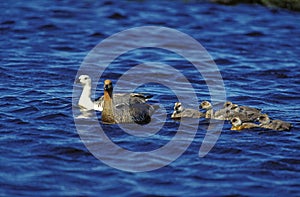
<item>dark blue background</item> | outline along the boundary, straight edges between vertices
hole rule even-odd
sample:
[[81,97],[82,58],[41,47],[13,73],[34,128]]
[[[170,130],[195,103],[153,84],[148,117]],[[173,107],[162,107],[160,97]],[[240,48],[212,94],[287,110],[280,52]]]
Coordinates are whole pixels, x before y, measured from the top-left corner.
[[[286,10],[277,10],[255,5],[246,5],[226,6],[209,3],[197,3],[181,1],[170,2],[146,1],[67,1],[8,1],[0,3],[0,24],[1,38],[0,69],[1,73],[0,82],[0,134],[0,196],[98,196],[103,195],[134,196],[223,196],[227,195],[254,196],[262,195],[283,196],[295,196],[300,194],[300,136],[299,132],[300,88],[300,18],[299,13]],[[194,141],[185,154],[168,166],[152,172],[136,173],[123,172],[107,166],[93,156],[85,147],[75,129],[72,111],[72,89],[76,74],[83,59],[93,47],[108,36],[131,27],[137,27],[142,25],[156,25],[174,28],[188,34],[197,40],[206,48],[218,65],[224,80],[228,99],[240,104],[255,106],[261,108],[273,118],[278,118],[291,122],[294,126],[291,132],[261,131],[234,132],[229,130],[230,124],[226,124],[216,145],[205,158],[198,158],[199,146],[204,135],[207,122],[201,120],[199,130]],[[174,95],[162,88],[155,87],[154,92],[156,101],[161,101],[168,110],[172,111]],[[131,53],[113,65],[119,67],[129,65],[140,58],[151,61],[154,56]],[[179,123],[168,119],[163,129],[159,134],[163,138],[172,137]],[[112,126],[112,135],[129,148],[134,144],[129,137]],[[195,84],[201,100],[210,99],[204,84]],[[172,62],[164,61],[164,53],[159,51],[155,53],[165,63],[173,63],[174,67],[180,67],[182,61]],[[163,145],[163,141],[147,140],[149,145]],[[113,73],[109,77],[116,81],[119,73]],[[196,77],[187,73],[187,77],[192,81]]]

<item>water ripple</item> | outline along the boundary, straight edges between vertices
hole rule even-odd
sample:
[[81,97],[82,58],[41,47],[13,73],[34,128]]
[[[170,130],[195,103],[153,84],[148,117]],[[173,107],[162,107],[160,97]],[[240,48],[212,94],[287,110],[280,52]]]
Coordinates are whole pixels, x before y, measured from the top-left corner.
[[[207,2],[179,1],[154,3],[150,1],[31,1],[26,4],[22,1],[17,1],[13,4],[6,2],[1,3],[2,16],[0,20],[1,27],[0,102],[0,138],[1,196],[98,196],[102,194],[106,196],[216,196],[259,196],[267,194],[273,196],[296,196],[299,192],[300,162],[299,158],[300,124],[299,120],[300,64],[299,13],[283,10],[271,9],[257,5],[241,4],[234,6],[224,6]],[[125,29],[144,25],[155,25],[171,27],[190,35],[201,43],[208,51],[217,65],[223,78],[228,99],[236,103],[260,108],[272,118],[283,119],[292,123],[294,127],[290,132],[282,132],[258,129],[240,132],[230,131],[231,124],[225,122],[221,135],[213,149],[203,158],[199,158],[198,152],[208,126],[209,121],[201,119],[194,140],[183,155],[169,165],[152,172],[134,173],[125,172],[114,169],[95,158],[83,144],[74,124],[72,109],[78,103],[72,103],[72,90],[77,71],[84,58],[93,47],[107,37]],[[108,137],[120,146],[128,150],[139,151],[150,151],[161,147],[174,138],[180,122],[169,119],[175,103],[178,99],[172,91],[160,84],[171,80],[179,83],[178,88],[184,95],[183,99],[189,99],[189,91],[182,87],[187,84],[178,82],[179,78],[160,68],[160,76],[168,76],[157,79],[157,83],[146,84],[138,89],[154,95],[150,102],[163,106],[168,113],[167,120],[160,131],[148,138],[141,138],[129,135],[116,125],[102,125]],[[95,97],[102,95],[103,78],[109,78],[116,82],[123,73],[142,62],[157,61],[170,65],[181,72],[192,84],[198,97],[195,103],[211,99],[205,81],[191,63],[177,54],[161,49],[149,49],[141,48],[121,55],[109,65],[98,84],[94,83],[97,88]],[[171,46],[186,50],[192,49],[183,39],[173,44],[168,41],[168,35],[159,35],[163,47]],[[121,43],[117,43],[107,50],[107,55],[116,54],[115,46],[121,49],[127,46],[132,46],[132,35]],[[87,138],[91,143],[100,140],[92,121],[86,121],[90,134]],[[153,118],[153,127],[159,127],[162,114],[156,114]],[[107,158],[120,162],[117,156],[124,157],[120,152],[112,152]],[[194,58],[195,62],[208,66],[212,61]],[[204,71],[213,83],[216,71]],[[139,157],[136,161],[148,167],[152,163]],[[155,159],[160,162],[169,156],[159,155]],[[156,76],[158,68],[147,72]],[[124,81],[122,85],[132,85],[130,81]],[[150,39],[154,32],[145,32]],[[190,129],[196,125],[184,125]],[[104,65],[95,65],[97,69]],[[175,147],[172,151],[176,151],[179,147]],[[189,107],[194,105],[187,103]]]

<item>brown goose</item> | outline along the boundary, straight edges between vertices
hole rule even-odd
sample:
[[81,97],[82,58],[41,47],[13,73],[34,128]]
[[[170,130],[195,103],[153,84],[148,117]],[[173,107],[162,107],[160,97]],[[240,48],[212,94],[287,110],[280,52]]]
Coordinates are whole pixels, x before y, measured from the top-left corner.
[[233,105],[234,104],[230,101],[228,101],[224,103],[223,108],[226,109],[230,109]]
[[199,107],[201,109],[205,110],[205,118],[211,119],[222,120],[227,120],[230,113],[230,109],[227,108],[227,106],[221,109],[215,112],[212,105],[209,101],[202,101]]
[[242,122],[251,122],[256,121],[258,117],[261,113],[259,112],[243,110],[240,108],[246,107],[244,106],[239,106],[235,104],[234,103],[229,111],[227,118],[229,118],[226,120],[230,120],[235,117],[239,117],[240,118]]
[[113,86],[111,80],[105,80],[104,83],[104,94],[103,101],[102,122],[105,123],[111,124],[120,123],[129,123],[146,124],[150,122],[151,121],[151,117],[154,112],[157,108],[153,106],[148,104],[143,100],[139,99],[139,97],[132,96],[128,97],[128,100],[122,103],[115,104],[114,102],[113,91]]
[[242,113],[246,114],[247,118],[252,121],[256,121],[260,115],[262,115],[261,111],[262,111],[261,109],[245,106],[239,106],[239,111]]
[[289,123],[281,120],[270,120],[269,116],[266,114],[261,114],[258,119],[260,123],[260,127],[263,128],[274,130],[281,131],[289,131],[292,127],[293,126]]
[[245,122],[243,123],[241,119],[239,117],[235,117],[231,119],[231,121],[232,125],[231,130],[239,130],[237,131],[247,129],[256,128],[260,127],[260,126],[254,123],[249,122]]
[[189,118],[200,118],[205,117],[205,114],[200,112],[200,111],[193,109],[188,108],[184,108],[180,102],[176,102],[174,106],[174,111],[172,115],[171,116],[172,119]]
[[205,110],[205,118],[210,119],[214,117],[214,113],[211,103],[208,101],[202,101],[200,104],[199,108]]

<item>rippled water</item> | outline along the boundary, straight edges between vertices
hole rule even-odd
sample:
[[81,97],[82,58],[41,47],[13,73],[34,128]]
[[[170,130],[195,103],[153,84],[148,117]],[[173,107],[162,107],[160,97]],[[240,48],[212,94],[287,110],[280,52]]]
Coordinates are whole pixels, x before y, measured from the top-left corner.
[[[296,196],[300,194],[300,155],[299,150],[300,136],[299,132],[300,88],[300,20],[299,13],[285,10],[276,10],[256,5],[244,4],[233,6],[224,6],[216,4],[178,1],[174,2],[132,1],[117,2],[113,1],[30,1],[2,2],[0,8],[1,39],[0,118],[1,145],[0,164],[0,196],[92,196],[107,195],[130,196],[221,196],[231,195],[246,196],[262,195],[281,196],[285,195]],[[240,132],[229,131],[230,125],[226,122],[214,148],[203,159],[198,156],[199,149],[209,122],[201,119],[195,138],[185,153],[170,165],[151,172],[133,173],[121,171],[108,166],[94,157],[85,146],[76,130],[72,110],[72,94],[74,81],[81,63],[90,50],[102,40],[122,30],[143,25],[155,25],[173,28],[192,36],[204,46],[218,65],[224,81],[227,99],[237,103],[261,108],[273,118],[278,118],[291,122],[294,126],[291,132],[264,131],[260,130]],[[192,83],[198,97],[198,101],[210,99],[206,84],[202,77],[198,76],[192,65],[182,57],[163,50],[141,49],[129,52],[117,58],[103,74],[103,78],[110,78],[115,82],[127,70],[138,63],[150,61],[159,61],[180,70]],[[143,140],[123,132],[115,125],[104,125],[110,138],[120,146],[130,150],[149,151],[159,148],[172,139],[180,123],[169,119],[170,113],[161,130],[155,135]],[[171,113],[176,96],[169,88],[159,85],[159,81],[140,86],[140,91],[151,92],[154,96],[152,102],[161,104],[167,112]],[[161,118],[159,113],[153,120],[158,128]],[[97,86],[96,94],[100,95],[102,91],[101,82]],[[179,40],[176,44],[184,46],[184,41]],[[79,93],[80,87],[75,85],[74,89]],[[123,42],[130,44],[130,39]]]

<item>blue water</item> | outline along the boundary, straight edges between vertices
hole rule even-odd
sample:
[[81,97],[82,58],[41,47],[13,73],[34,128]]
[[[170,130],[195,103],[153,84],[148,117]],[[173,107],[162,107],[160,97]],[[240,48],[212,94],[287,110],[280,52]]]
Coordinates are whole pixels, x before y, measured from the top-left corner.
[[[1,146],[0,163],[0,196],[195,196],[285,196],[299,196],[300,192],[300,112],[300,18],[299,13],[286,10],[277,10],[250,4],[242,4],[234,6],[226,6],[210,3],[197,3],[186,1],[164,2],[148,1],[67,1],[27,1],[1,2],[0,11],[1,48],[0,107],[0,142]],[[262,130],[237,132],[229,130],[231,126],[226,122],[217,142],[211,151],[202,159],[197,155],[208,124],[206,120],[200,120],[200,125],[193,142],[183,155],[169,165],[154,171],[137,173],[122,171],[108,166],[93,156],[85,146],[76,130],[72,109],[72,89],[80,90],[80,86],[73,84],[81,64],[88,52],[101,41],[115,33],[130,28],[143,25],[157,25],[176,29],[190,35],[204,46],[218,65],[224,81],[227,99],[240,104],[254,106],[262,109],[272,117],[291,122],[294,127],[290,132],[281,132]],[[162,50],[145,49],[130,52],[121,56],[111,64],[103,78],[111,78],[115,83],[122,73],[140,61],[160,61],[181,70],[194,86],[199,101],[210,99],[205,82],[195,74],[190,63],[180,57]],[[154,136],[142,140],[124,133],[116,125],[103,125],[111,132],[106,132],[114,142],[129,150],[149,151],[161,147],[174,136],[179,124],[168,116],[161,130]],[[166,87],[154,83],[143,86],[140,90],[146,90],[154,95],[152,102],[162,104],[170,114],[177,97]],[[96,91],[99,96],[102,92],[101,83]],[[156,123],[160,120],[159,116],[153,118]]]

